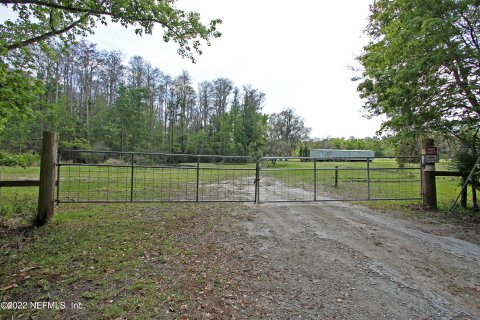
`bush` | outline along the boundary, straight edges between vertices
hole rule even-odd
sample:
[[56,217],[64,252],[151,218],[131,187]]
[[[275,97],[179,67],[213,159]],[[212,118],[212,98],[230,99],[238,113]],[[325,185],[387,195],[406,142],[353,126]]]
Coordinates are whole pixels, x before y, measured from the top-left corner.
[[478,154],[474,154],[470,151],[465,149],[461,149],[455,153],[453,161],[453,166],[461,172],[464,173],[468,174],[473,168],[477,160],[478,156]]
[[128,165],[128,162],[121,159],[108,158],[103,164],[107,165],[116,166],[123,166]]
[[38,154],[27,153],[21,154],[11,154],[7,152],[3,151],[0,151],[0,166],[8,166],[10,167],[15,166],[19,166],[25,168],[31,166],[38,165],[39,161],[40,158]]
[[65,150],[93,150],[91,144],[85,139],[79,138],[81,139],[75,139],[71,141],[60,141],[59,150],[61,157],[62,161],[72,161],[75,163],[100,163],[107,160],[107,155],[99,153],[79,152],[69,152]]
[[92,147],[90,143],[85,139],[79,138],[81,139],[75,139],[71,141],[65,141],[61,140],[59,144],[59,149],[60,151],[67,150],[92,150]]

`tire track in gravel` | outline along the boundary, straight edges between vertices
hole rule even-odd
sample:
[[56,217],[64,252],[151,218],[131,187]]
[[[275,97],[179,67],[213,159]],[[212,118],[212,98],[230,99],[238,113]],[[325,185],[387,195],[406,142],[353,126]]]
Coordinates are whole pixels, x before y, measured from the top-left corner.
[[386,318],[391,319],[474,319],[480,316],[480,249],[478,245],[454,238],[435,235],[425,231],[432,227],[407,220],[389,217],[368,209],[341,202],[321,203],[268,203],[255,206],[256,220],[244,223],[252,243],[250,250],[258,263],[271,271],[270,277],[256,283],[255,291],[260,297],[259,301],[268,311],[264,317],[279,319],[303,318],[346,319]]

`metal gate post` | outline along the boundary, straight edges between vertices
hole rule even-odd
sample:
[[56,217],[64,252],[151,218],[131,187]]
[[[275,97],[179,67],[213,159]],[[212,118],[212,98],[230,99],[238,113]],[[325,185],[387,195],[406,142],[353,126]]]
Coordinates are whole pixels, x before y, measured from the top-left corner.
[[59,205],[60,199],[60,163],[61,157],[60,153],[58,153],[57,158],[57,188],[56,201],[55,201],[57,206]]
[[369,201],[371,199],[370,178],[370,158],[367,158],[367,197]]
[[134,188],[134,155],[132,152],[131,157],[131,180],[130,197],[130,202],[133,202]]
[[259,159],[256,159],[256,164],[255,183],[255,204],[259,204],[260,200],[260,174],[259,172],[260,168]]
[[315,158],[314,161],[314,201],[317,201],[317,162]]
[[335,171],[334,186],[337,187],[338,187],[338,174],[339,176],[338,170],[338,166],[339,165],[335,166]]
[[196,189],[195,202],[198,202],[199,200],[199,179],[200,161],[200,156],[197,157],[196,175]]

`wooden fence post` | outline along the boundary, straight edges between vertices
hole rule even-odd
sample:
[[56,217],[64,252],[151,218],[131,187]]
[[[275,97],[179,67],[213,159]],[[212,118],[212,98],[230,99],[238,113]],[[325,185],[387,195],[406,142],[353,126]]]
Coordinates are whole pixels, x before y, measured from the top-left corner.
[[437,208],[436,182],[435,177],[435,163],[430,163],[426,161],[426,157],[427,153],[426,151],[427,147],[434,147],[434,139],[425,139],[422,144],[422,153],[423,157],[422,164],[423,186],[422,195],[423,200],[423,204],[427,209],[436,210]]
[[[467,208],[467,188],[462,188],[461,192],[461,197],[460,204],[462,208]],[[461,185],[462,187],[466,184],[468,177],[468,175],[463,174],[461,178]]]
[[53,217],[54,213],[55,179],[58,142],[58,133],[45,131],[43,134],[43,138],[40,171],[40,179],[38,203],[36,222],[37,226],[42,226]]

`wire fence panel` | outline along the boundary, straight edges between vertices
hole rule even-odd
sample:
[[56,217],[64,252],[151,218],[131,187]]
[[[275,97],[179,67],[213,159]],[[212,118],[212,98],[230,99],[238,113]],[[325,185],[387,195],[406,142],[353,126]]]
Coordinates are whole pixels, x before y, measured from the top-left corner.
[[366,158],[364,162],[347,158],[333,161],[323,161],[311,158],[263,158],[256,160],[250,157],[231,157],[207,155],[185,155],[67,150],[63,152],[58,162],[57,202],[196,202],[200,201],[231,202],[235,201],[243,202],[310,201],[354,200],[421,199],[421,170],[418,158]]
[[113,202],[111,201],[119,202],[130,201],[130,190],[131,168],[123,166],[99,166],[91,165],[66,163],[62,165],[61,173],[58,178],[60,183],[58,189],[61,199],[57,194],[57,200],[61,200],[61,202],[94,202],[100,201]]
[[200,168],[199,175],[199,188],[198,201],[255,201],[255,178],[256,174],[255,167],[255,162],[250,167],[240,168],[231,168],[219,169],[207,167],[205,168]]
[[363,200],[368,198],[368,170],[361,168],[350,168],[346,166],[337,166],[338,168],[331,169],[327,168],[319,168],[317,174],[317,194],[316,201],[327,200]]
[[314,201],[314,178],[312,174],[313,169],[301,168],[294,168],[290,169],[284,168],[269,168],[269,167],[262,169],[262,162],[260,165],[259,200],[263,202],[278,201]]
[[291,201],[332,201],[336,200],[351,201],[378,200],[411,200],[421,199],[421,175],[420,160],[416,158],[366,158],[362,161],[345,158],[332,161],[326,161],[310,158],[277,158],[269,157],[259,159],[260,180],[258,190],[260,202]]
[[145,202],[149,202],[160,201],[165,202],[180,201],[184,202],[191,201],[195,201],[195,168],[183,167],[135,167],[134,179],[133,196],[132,201]]
[[233,157],[198,155],[107,152],[72,150],[62,151],[58,169],[58,185],[57,202],[183,202],[206,201],[255,201],[256,160],[249,157]]

